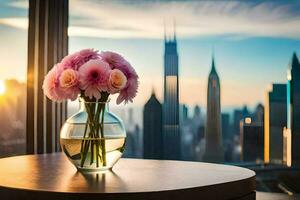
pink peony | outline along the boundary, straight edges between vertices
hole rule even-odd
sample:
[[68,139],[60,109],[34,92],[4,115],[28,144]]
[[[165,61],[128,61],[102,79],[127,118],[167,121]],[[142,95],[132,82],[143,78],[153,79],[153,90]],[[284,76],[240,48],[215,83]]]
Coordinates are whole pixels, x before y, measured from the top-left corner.
[[42,88],[43,88],[44,92],[45,95],[50,99],[54,101],[61,101],[65,99],[66,99],[66,97],[60,86],[59,81],[59,77],[62,70],[58,65],[55,65],[48,73],[45,77]]
[[80,92],[79,85],[79,76],[78,72],[72,69],[67,69],[63,71],[60,76],[59,79],[60,86],[65,93],[68,99],[69,97],[71,100],[75,100]]
[[70,69],[78,70],[82,65],[90,60],[94,59],[98,59],[99,57],[98,51],[94,51],[93,49],[83,49],[83,50],[76,52],[65,57],[61,62],[61,64],[64,68],[65,69],[72,68]]
[[110,73],[111,69],[110,71],[109,65],[105,62],[99,59],[95,60],[91,60],[86,63],[79,68],[80,80],[80,88],[85,91],[85,96],[88,96],[91,100],[94,96],[94,98],[99,99],[101,98],[101,94],[99,94],[103,91],[107,91],[108,90],[108,86],[107,85]]
[[119,104],[124,101],[126,102],[124,103],[128,103],[128,101],[132,102],[132,100],[136,95],[138,87],[138,76],[133,68],[128,61],[125,60],[122,56],[118,54],[113,52],[106,51],[100,53],[101,58],[108,63],[112,70],[113,69],[118,69],[123,72],[127,79],[127,83],[125,87],[120,91],[120,94],[117,99],[117,104]]
[[127,80],[126,76],[120,70],[116,69],[115,69],[111,71],[108,83],[108,89],[109,93],[114,94],[118,92],[124,88],[126,86]]

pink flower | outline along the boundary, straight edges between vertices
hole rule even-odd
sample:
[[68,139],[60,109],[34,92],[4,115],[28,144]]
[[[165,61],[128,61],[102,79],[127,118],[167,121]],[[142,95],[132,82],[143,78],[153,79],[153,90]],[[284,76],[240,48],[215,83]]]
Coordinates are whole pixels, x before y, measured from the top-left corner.
[[109,65],[105,62],[99,59],[95,60],[91,60],[86,63],[79,68],[80,80],[80,88],[85,91],[85,96],[88,96],[91,100],[94,96],[94,98],[99,99],[101,98],[101,94],[99,94],[103,91],[107,91],[108,90],[108,86],[107,85],[110,73],[111,69],[110,71]]
[[78,52],[76,57],[75,59],[76,67],[75,69],[77,70],[85,63],[91,60],[98,59],[100,57],[98,53],[98,51],[94,51],[93,49],[84,49]]
[[75,100],[80,92],[79,85],[79,76],[78,72],[72,69],[67,69],[63,71],[60,76],[59,79],[60,86],[62,89],[66,94],[67,98],[70,98],[71,100]]
[[126,87],[122,90],[121,90],[116,102],[117,102],[118,105],[124,101],[126,102],[124,103],[133,102],[133,98],[136,96],[138,87],[138,83],[137,79],[136,79],[130,78],[132,79],[128,79],[127,82]]
[[132,102],[132,100],[136,95],[138,87],[138,76],[133,68],[128,61],[125,60],[122,56],[118,54],[113,52],[106,51],[100,53],[101,58],[108,63],[111,69],[118,69],[123,72],[127,79],[127,81],[126,85],[120,92],[120,94],[117,99],[117,104],[119,104],[124,101],[126,102],[124,103],[128,103],[128,101]]
[[94,59],[98,59],[99,57],[98,51],[94,51],[93,49],[83,49],[83,50],[76,52],[65,57],[61,62],[61,64],[65,70],[66,69],[71,68],[71,69],[78,70],[82,65],[90,60]]
[[114,52],[106,51],[102,51],[100,54],[101,58],[109,64],[112,69],[119,68],[121,68],[125,65],[123,64],[128,62],[121,56],[121,55]]
[[57,65],[55,65],[48,73],[45,77],[42,88],[43,88],[44,92],[45,95],[50,99],[54,101],[61,101],[65,99],[66,99],[66,97],[60,86],[59,81],[59,77],[61,73],[62,69]]
[[120,70],[116,69],[115,69],[111,71],[109,78],[108,85],[108,89],[109,93],[114,94],[118,92],[124,88],[126,86],[127,80],[126,76]]
[[75,60],[78,55],[78,52],[75,52],[75,53],[65,56],[60,63],[60,65],[61,65],[63,69],[75,69],[76,67],[76,65]]

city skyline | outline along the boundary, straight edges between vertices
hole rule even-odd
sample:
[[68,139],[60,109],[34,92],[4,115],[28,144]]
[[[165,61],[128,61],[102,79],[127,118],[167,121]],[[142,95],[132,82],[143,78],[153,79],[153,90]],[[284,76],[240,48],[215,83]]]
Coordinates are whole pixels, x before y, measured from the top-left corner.
[[[296,11],[300,4],[280,1],[276,3],[267,2],[265,3],[244,1],[240,2],[223,2],[219,4],[215,2],[167,2],[163,1],[153,2],[147,2],[141,1],[132,7],[119,1],[115,1],[99,4],[94,1],[70,1],[69,53],[84,48],[93,48],[103,50],[114,50],[119,52],[127,58],[137,70],[141,77],[140,91],[133,106],[142,106],[150,96],[153,86],[159,100],[163,100],[163,71],[162,67],[163,41],[163,21],[166,20],[167,32],[171,32],[174,16],[176,16],[178,47],[180,58],[180,102],[192,106],[199,105],[204,108],[207,102],[205,97],[211,52],[214,47],[217,58],[219,74],[222,78],[222,89],[223,93],[221,100],[224,109],[243,106],[245,104],[253,108],[259,103],[263,103],[265,89],[273,82],[285,83],[286,71],[286,64],[293,51],[300,53],[300,46],[299,33],[297,28],[300,24],[300,14]],[[9,58],[1,60],[0,79],[6,79],[13,78],[24,81],[26,76],[27,21],[27,2],[23,1],[3,0],[1,4],[0,25],[2,47],[0,47],[1,58]],[[95,15],[95,9],[108,9],[123,10],[113,18],[103,18],[103,14]],[[139,27],[130,27],[134,30],[129,31],[130,24],[125,23],[133,18],[135,14],[139,14],[141,19],[150,22],[149,26],[138,23]],[[183,10],[189,11],[189,17],[175,14]],[[222,22],[232,28],[228,30],[221,27]],[[169,15],[162,9],[169,6],[171,11]],[[243,25],[248,23],[252,27],[249,32]],[[79,9],[83,8],[91,11],[80,14]],[[232,13],[233,9],[236,15],[241,16],[240,22]],[[271,19],[276,19],[276,24],[268,23]],[[148,8],[146,13],[141,11],[144,6]],[[87,28],[94,30],[81,32]],[[106,20],[104,25],[98,22]],[[254,32],[252,29],[265,31]],[[265,12],[272,8],[273,12]],[[137,30],[141,30],[137,36]],[[119,25],[123,22],[123,26]]]
[[[0,117],[0,157],[4,157],[23,154],[60,152],[59,139],[62,144],[66,140],[64,130],[72,121],[71,133],[77,125],[77,133],[68,135],[71,141],[81,139],[78,135],[95,137],[94,130],[83,124],[90,125],[83,118],[91,116],[78,107],[79,101],[51,103],[43,93],[42,81],[48,69],[65,55],[87,48],[103,51],[116,51],[127,59],[139,76],[139,84],[138,93],[133,103],[116,105],[116,95],[111,95],[107,107],[108,115],[102,112],[103,121],[94,120],[95,130],[100,128],[102,145],[108,156],[114,154],[111,150],[115,146],[114,138],[122,139],[122,147],[117,149],[124,158],[187,161],[193,165],[199,162],[237,166],[255,171],[255,182],[250,183],[256,187],[255,191],[286,193],[292,198],[300,193],[300,123],[300,59],[300,1],[244,0],[229,1],[207,0],[200,1],[192,0],[76,0],[38,2],[30,1],[30,16],[28,17],[28,0],[0,0],[0,111],[5,114]],[[83,154],[73,155],[74,159],[95,157],[93,139],[91,151],[86,147]],[[60,79],[52,82],[52,86],[63,83],[62,77],[51,77]],[[105,164],[105,151],[101,148],[101,162]],[[109,118],[117,119],[119,126],[116,128]],[[127,84],[122,91],[131,84],[128,76]],[[248,196],[256,197],[252,191]],[[112,126],[115,138],[110,132]],[[28,19],[31,24],[28,31]],[[29,77],[27,86],[26,76]]]

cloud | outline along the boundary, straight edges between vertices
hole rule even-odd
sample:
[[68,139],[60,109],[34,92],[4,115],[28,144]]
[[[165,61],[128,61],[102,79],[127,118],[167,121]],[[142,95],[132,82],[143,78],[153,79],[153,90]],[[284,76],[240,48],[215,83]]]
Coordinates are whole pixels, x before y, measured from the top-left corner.
[[9,26],[20,29],[28,29],[28,19],[23,17],[18,17],[20,18],[0,18],[0,24]]
[[[173,19],[176,19],[176,27],[178,35],[182,38],[217,35],[229,35],[233,38],[240,38],[257,36],[295,38],[300,39],[300,13],[296,11],[294,3],[287,4],[267,2],[257,3],[253,3],[245,1],[229,1],[225,2],[213,1],[139,1],[136,4],[131,1],[79,1],[75,0],[70,2],[70,12],[71,16],[69,32],[71,36],[96,37],[107,38],[162,38],[163,34],[163,24],[165,20],[168,25],[167,32],[173,32],[172,28]],[[297,3],[296,7],[300,7]]]
[[[300,8],[300,3],[289,3],[277,1],[275,2],[268,1],[257,3],[250,1],[227,1],[223,2],[217,1],[116,1],[92,1],[72,0],[70,3],[70,18],[69,35],[81,37],[118,38],[122,39],[129,38],[159,39],[163,37],[163,25],[165,20],[167,27],[167,32],[173,34],[173,21],[176,20],[176,32],[180,38],[185,38],[207,36],[225,36],[229,39],[238,40],[245,38],[258,36],[269,37],[280,37],[285,38],[300,39]],[[0,24],[11,26],[17,28],[24,29],[28,28],[28,18],[14,18],[13,16],[8,18],[0,18]],[[10,6],[27,9],[24,1],[10,3]]]
[[29,6],[29,4],[28,0],[11,0],[13,1],[9,1],[8,4],[10,7],[16,8],[25,9],[27,10]]

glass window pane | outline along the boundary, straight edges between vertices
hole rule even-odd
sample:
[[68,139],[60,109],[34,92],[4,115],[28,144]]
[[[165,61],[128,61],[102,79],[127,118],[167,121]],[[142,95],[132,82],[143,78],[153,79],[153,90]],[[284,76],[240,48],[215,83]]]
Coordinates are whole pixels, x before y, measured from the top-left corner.
[[[128,135],[125,157],[154,158],[155,154],[153,148],[158,140],[152,138],[161,136],[165,142],[161,146],[164,158],[197,161],[205,161],[230,164],[246,167],[257,171],[257,175],[262,181],[257,183],[258,189],[285,193],[284,189],[278,187],[278,183],[284,179],[289,188],[297,188],[292,183],[296,178],[288,168],[292,159],[300,163],[300,152],[296,149],[300,144],[298,139],[293,140],[293,133],[300,135],[300,129],[296,122],[299,116],[300,106],[296,103],[300,95],[298,77],[300,77],[300,67],[298,60],[300,52],[300,26],[299,3],[282,1],[273,2],[245,1],[130,1],[113,0],[109,1],[78,0],[70,2],[69,45],[70,53],[86,48],[115,51],[127,58],[135,68],[140,77],[139,92],[133,104],[117,106],[113,97],[111,103],[111,109],[124,120]],[[265,164],[272,169],[284,169],[287,173],[282,173],[278,170],[272,180],[267,181],[258,169],[264,170]],[[156,129],[159,123],[149,116],[159,117],[158,111],[162,113],[161,128]],[[78,102],[69,103],[69,114],[76,111]],[[173,157],[178,150],[181,155]],[[150,144],[149,150],[143,144]],[[172,152],[166,157],[167,151]],[[153,103],[148,108],[148,102]],[[279,180],[280,175],[285,178]],[[151,144],[146,142],[149,138]]]
[[26,93],[27,59],[27,41],[28,19],[28,0],[4,0],[0,2],[0,66],[0,114],[0,125],[1,129],[0,134],[0,157],[26,153]]

